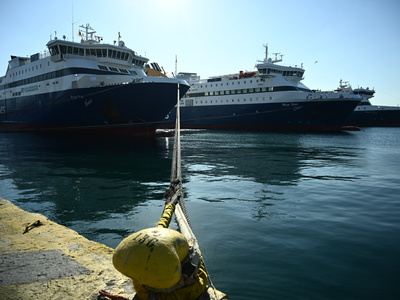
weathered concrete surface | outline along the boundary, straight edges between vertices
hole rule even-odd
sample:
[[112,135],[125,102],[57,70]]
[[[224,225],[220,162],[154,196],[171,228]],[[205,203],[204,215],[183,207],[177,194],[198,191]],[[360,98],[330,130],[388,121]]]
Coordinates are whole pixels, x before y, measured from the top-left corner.
[[[111,260],[113,249],[99,243],[88,240],[74,231],[51,221],[42,215],[24,211],[7,200],[0,198],[0,299],[49,299],[53,300],[62,299],[97,299],[98,291],[102,289],[122,296],[131,297],[134,293],[131,281],[114,269]],[[23,233],[27,225],[39,219],[42,225],[34,227],[24,234]],[[18,278],[23,273],[26,278]]]

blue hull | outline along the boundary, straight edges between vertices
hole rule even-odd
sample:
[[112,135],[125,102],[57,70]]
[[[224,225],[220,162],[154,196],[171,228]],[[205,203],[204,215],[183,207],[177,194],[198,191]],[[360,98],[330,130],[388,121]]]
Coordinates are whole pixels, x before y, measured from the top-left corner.
[[346,122],[346,125],[356,126],[363,127],[400,127],[400,109],[396,110],[391,110],[369,111],[354,111],[349,117]]
[[[0,112],[0,131],[21,131],[34,130],[38,131],[61,130],[65,131],[77,130],[106,132],[137,133],[150,133],[155,131],[165,116],[177,102],[177,84],[159,83],[138,83],[82,89],[72,89],[58,92],[1,100],[0,106],[4,108]],[[186,93],[190,86],[180,84],[180,97]]]
[[[355,108],[359,104],[359,100],[333,101],[316,101],[300,103],[278,103],[262,104],[240,105],[232,105],[185,107],[181,107],[181,128],[187,128],[200,129],[204,128],[215,129],[263,130],[307,131],[335,131],[342,130],[344,122],[348,116]],[[163,122],[162,127],[167,128],[171,128],[176,115],[176,108],[174,108]]]

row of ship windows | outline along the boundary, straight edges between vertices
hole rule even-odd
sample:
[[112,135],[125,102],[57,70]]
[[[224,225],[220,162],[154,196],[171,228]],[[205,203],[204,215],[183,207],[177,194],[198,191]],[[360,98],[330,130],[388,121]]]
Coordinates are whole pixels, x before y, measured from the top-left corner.
[[259,69],[259,74],[270,74],[272,73],[281,74],[284,76],[300,77],[301,78],[303,76],[304,72],[300,71],[285,71],[274,69],[266,68],[268,69]]
[[109,67],[102,65],[98,65],[99,69],[107,71],[111,70],[111,71],[124,73],[127,74],[138,75],[136,71],[132,70],[123,69],[121,68]]
[[[57,78],[69,75],[78,74],[114,74],[109,71],[105,72],[101,70],[88,69],[82,68],[68,68],[43,74],[24,79],[12,82],[4,85],[0,85],[0,89],[5,89],[12,88],[33,83]],[[137,75],[136,71],[130,70],[124,70],[132,74]],[[112,71],[125,73],[125,72],[117,70],[116,68]]]
[[[229,82],[231,82],[232,85],[236,84],[234,83],[240,84],[240,81],[238,80],[236,80],[227,82],[226,83],[227,87],[229,84]],[[219,84],[218,83],[214,83],[215,87],[219,86]],[[224,84],[225,83],[220,83],[220,86],[223,86]],[[244,80],[243,84],[246,84],[246,80]],[[206,88],[209,86],[206,84],[204,86]],[[203,86],[204,85],[200,85],[200,88],[203,88]],[[250,80],[249,83],[252,83],[253,80]],[[210,84],[210,87],[213,87],[213,84]],[[256,80],[256,82],[259,82],[259,80]]]
[[9,76],[10,78],[16,76],[33,71],[37,70],[42,68],[42,64],[38,64],[35,66],[29,67],[25,69],[14,72],[9,74]]
[[[109,49],[104,48],[100,48],[93,49],[95,48],[86,49],[82,48],[63,45],[56,45],[49,48],[51,55],[63,54],[67,54],[85,56],[89,56],[106,57],[125,61],[129,61],[130,57],[131,57],[130,53]],[[140,60],[138,59],[132,58],[132,62],[136,65],[143,66],[145,62],[144,60]]]
[[[99,69],[103,70],[108,71],[118,72],[126,74],[138,75],[136,71],[132,70],[123,69],[121,68],[109,67],[102,65],[98,65]],[[35,66],[29,67],[25,69],[17,71],[17,72],[10,73],[9,76],[10,78],[16,76],[33,71],[37,70],[42,68],[42,64],[38,64]]]
[[307,89],[290,86],[280,86],[276,87],[268,87],[256,88],[240,89],[232,90],[214,91],[206,92],[188,93],[184,96],[185,98],[198,97],[209,96],[213,96],[239,94],[258,93],[267,92],[288,91],[293,90],[291,91],[296,91],[311,92],[311,91]]
[[[21,91],[15,92],[10,92],[13,97],[20,96],[21,96],[21,93],[28,92],[36,91],[39,90],[40,85],[36,85],[26,88],[22,88]],[[59,83],[58,80],[57,81],[53,81],[52,84],[55,85]],[[48,82],[44,85],[46,86],[50,86],[50,83]],[[1,96],[0,98],[1,100]]]
[[[218,100],[209,100],[211,101],[204,100],[206,101],[201,100],[197,100],[196,99],[195,104],[206,104],[211,103],[209,104],[215,103],[215,104],[219,103],[223,103],[236,102],[234,101],[239,102],[244,101],[242,102],[251,101],[249,102],[253,101],[253,98],[249,98],[249,99],[244,98],[243,100],[239,99],[228,99],[222,100],[224,99]],[[193,105],[192,102],[186,102],[185,104],[186,106],[190,106]],[[262,97],[262,101],[263,101],[267,100],[265,98],[267,97]],[[257,97],[256,96],[255,101],[259,101],[259,98]],[[272,97],[269,97],[269,100],[272,100]],[[189,101],[191,100],[186,100]]]

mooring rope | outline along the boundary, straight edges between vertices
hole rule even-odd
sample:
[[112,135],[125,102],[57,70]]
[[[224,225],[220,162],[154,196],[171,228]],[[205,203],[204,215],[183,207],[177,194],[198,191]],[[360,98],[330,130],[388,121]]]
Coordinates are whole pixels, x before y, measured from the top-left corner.
[[216,289],[211,280],[210,275],[207,270],[204,261],[201,256],[201,252],[196,238],[192,230],[184,198],[182,182],[181,155],[180,123],[180,105],[179,84],[178,82],[177,97],[176,116],[175,129],[174,142],[172,164],[171,170],[170,189],[169,189],[172,193],[165,197],[170,201],[173,199],[178,199],[175,210],[176,219],[181,232],[186,238],[190,246],[194,251],[198,253],[198,259],[202,261],[205,269],[208,275],[208,280],[213,292],[214,299],[218,299]]

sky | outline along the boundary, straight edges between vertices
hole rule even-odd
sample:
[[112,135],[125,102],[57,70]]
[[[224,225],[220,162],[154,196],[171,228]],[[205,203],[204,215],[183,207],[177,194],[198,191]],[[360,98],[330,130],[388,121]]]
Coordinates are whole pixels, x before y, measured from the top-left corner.
[[305,70],[304,84],[311,89],[333,90],[339,86],[339,80],[347,81],[354,87],[374,88],[376,92],[371,101],[376,105],[400,105],[400,94],[396,90],[400,83],[400,0],[273,0],[140,0],[86,1],[66,0],[62,1],[2,0],[0,4],[0,34],[2,38],[0,50],[0,76],[4,75],[11,55],[26,56],[39,52],[43,53],[50,38],[66,36],[68,40],[79,41],[78,30],[80,25],[89,24],[106,43],[113,44],[120,34],[127,47],[157,63],[169,74],[177,72],[193,72],[204,78],[243,71],[254,71],[256,62],[265,58],[264,45],[268,45],[269,57],[274,57],[273,53],[284,54],[282,65],[302,66]]

